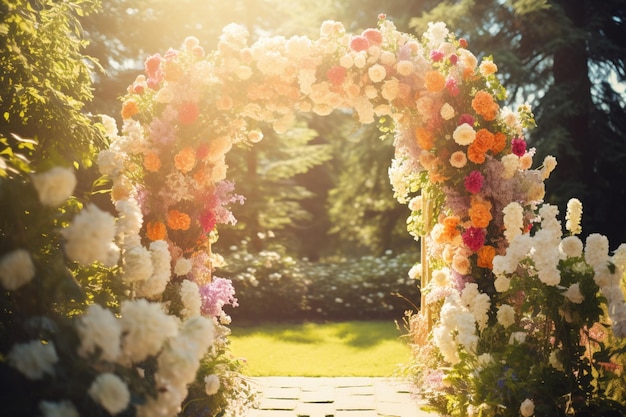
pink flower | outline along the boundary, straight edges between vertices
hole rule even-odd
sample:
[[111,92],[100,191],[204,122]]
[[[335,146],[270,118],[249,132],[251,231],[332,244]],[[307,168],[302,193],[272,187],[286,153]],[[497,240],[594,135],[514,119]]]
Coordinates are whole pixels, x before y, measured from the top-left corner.
[[452,54],[451,56],[450,54],[449,60],[451,65],[456,65],[456,64],[458,61],[458,56],[456,54]]
[[445,87],[450,95],[454,97],[456,97],[459,93],[459,89],[456,80],[452,78],[448,78],[446,81]]
[[480,228],[470,227],[463,233],[462,238],[463,242],[468,248],[474,252],[476,252],[484,245],[486,236],[486,230]]
[[370,44],[370,41],[365,36],[359,35],[360,36],[355,36],[351,39],[350,44],[350,48],[356,52],[365,51],[369,48]]
[[465,177],[464,184],[467,191],[473,194],[477,194],[481,190],[483,185],[484,179],[483,175],[479,171],[475,170]]
[[147,58],[144,65],[146,74],[150,78],[158,78],[160,74],[160,67],[162,59],[160,54],[156,54]]
[[430,56],[430,57],[433,62],[438,62],[442,60],[444,58],[445,54],[442,52],[438,50],[431,51]]
[[223,306],[229,304],[234,307],[238,307],[238,301],[235,297],[235,290],[232,285],[232,281],[224,278],[214,277],[212,281],[208,284],[200,287],[200,293],[202,301],[202,306],[201,310],[203,315],[218,317],[223,313]]
[[347,69],[339,65],[333,65],[327,72],[327,76],[333,85],[338,86],[344,83]]
[[467,114],[463,114],[459,117],[458,124],[458,125],[462,125],[462,124],[466,123],[471,126],[473,126],[475,121],[473,117],[471,115]]
[[525,154],[526,150],[526,142],[521,138],[513,138],[512,141],[512,153],[519,157],[521,157]]
[[373,45],[377,46],[382,44],[382,40],[383,40],[382,34],[378,29],[374,29],[370,28],[371,29],[366,29],[362,34],[363,37],[367,38],[367,39],[371,45]]
[[194,122],[197,118],[199,114],[199,108],[195,103],[191,102],[183,102],[178,109],[179,113],[179,119],[181,123],[186,124],[190,124]]

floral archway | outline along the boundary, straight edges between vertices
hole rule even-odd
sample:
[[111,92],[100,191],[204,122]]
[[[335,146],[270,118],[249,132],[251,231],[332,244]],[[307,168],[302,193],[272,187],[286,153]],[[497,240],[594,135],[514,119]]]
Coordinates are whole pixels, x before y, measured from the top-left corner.
[[[120,268],[129,291],[117,318],[94,304],[79,322],[79,333],[84,337],[79,351],[128,368],[154,358],[153,388],[143,401],[132,402],[125,383],[113,372],[103,373],[88,393],[112,415],[136,406],[137,415],[175,415],[186,398],[206,352],[217,336],[226,335],[229,319],[222,307],[237,303],[230,281],[218,277],[220,256],[210,251],[218,224],[235,222],[228,205],[243,201],[227,178],[226,153],[236,144],[262,141],[261,125],[269,125],[278,133],[288,130],[298,112],[327,115],[337,109],[350,109],[358,123],[367,124],[383,120],[395,131],[395,155],[388,173],[397,199],[410,207],[409,232],[421,239],[421,312],[410,320],[416,355],[416,383],[436,411],[446,415],[561,415],[600,410],[625,411],[607,397],[608,383],[618,377],[611,362],[614,354],[599,331],[622,337],[626,334],[626,309],[621,283],[626,266],[626,245],[611,254],[605,237],[592,233],[584,243],[578,238],[582,207],[574,198],[568,207],[565,238],[555,207],[543,203],[544,181],[557,164],[551,156],[533,169],[533,150],[526,147],[524,132],[535,123],[528,104],[515,111],[500,106],[507,93],[496,76],[497,66],[488,56],[479,61],[463,39],[458,39],[441,23],[432,23],[420,39],[399,31],[381,14],[378,26],[353,36],[339,22],[325,21],[316,40],[298,36],[263,38],[249,46],[247,32],[237,25],[225,27],[216,51],[206,53],[196,38],[187,38],[181,48],[147,58],[144,73],[131,84],[123,100],[121,133],[110,116],[102,119],[111,143],[97,158],[101,173],[112,181],[111,197],[119,214],[117,220],[90,205],[63,232],[68,257],[84,264],[95,261]],[[87,248],[77,232],[96,223],[109,225],[110,233],[98,237],[102,244]],[[122,320],[116,340],[89,331],[92,324]],[[213,393],[214,377],[205,377],[207,395]],[[105,395],[112,386],[120,395],[113,399]]]

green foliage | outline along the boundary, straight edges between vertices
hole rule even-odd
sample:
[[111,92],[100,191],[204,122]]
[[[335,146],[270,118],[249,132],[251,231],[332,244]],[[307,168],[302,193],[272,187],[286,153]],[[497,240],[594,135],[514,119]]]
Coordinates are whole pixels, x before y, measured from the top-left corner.
[[[81,15],[94,12],[99,4],[95,1],[57,2],[53,1],[18,0],[4,3],[0,6],[0,68],[0,100],[3,114],[0,120],[0,152],[14,157],[19,147],[25,143],[18,138],[32,139],[39,145],[28,153],[37,161],[34,168],[49,167],[64,161],[75,162],[89,168],[96,146],[103,143],[102,137],[87,116],[82,113],[83,103],[92,98],[91,83],[91,73],[95,62],[81,52],[87,43],[82,38],[82,31],[79,21]],[[6,149],[13,148],[12,156]]]

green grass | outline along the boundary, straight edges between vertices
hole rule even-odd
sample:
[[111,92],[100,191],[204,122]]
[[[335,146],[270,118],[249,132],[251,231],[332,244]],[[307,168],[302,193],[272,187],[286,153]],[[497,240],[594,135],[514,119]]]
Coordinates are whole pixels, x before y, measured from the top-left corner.
[[410,361],[410,350],[404,341],[400,339],[401,333],[391,321],[351,321],[345,322],[291,324],[266,324],[251,326],[232,326],[231,349],[234,356],[246,358],[248,365],[244,373],[250,376],[392,376],[399,366]]

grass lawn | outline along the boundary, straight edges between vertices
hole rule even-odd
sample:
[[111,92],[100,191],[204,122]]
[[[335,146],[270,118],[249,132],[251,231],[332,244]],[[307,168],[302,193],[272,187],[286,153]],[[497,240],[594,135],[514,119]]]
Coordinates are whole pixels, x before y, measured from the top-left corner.
[[402,333],[397,329],[392,321],[351,321],[345,322],[291,324],[264,324],[252,326],[242,326],[232,325],[231,350],[234,356],[246,358],[248,365],[244,372],[250,376],[392,376],[399,366],[410,361],[410,349],[400,337]]

